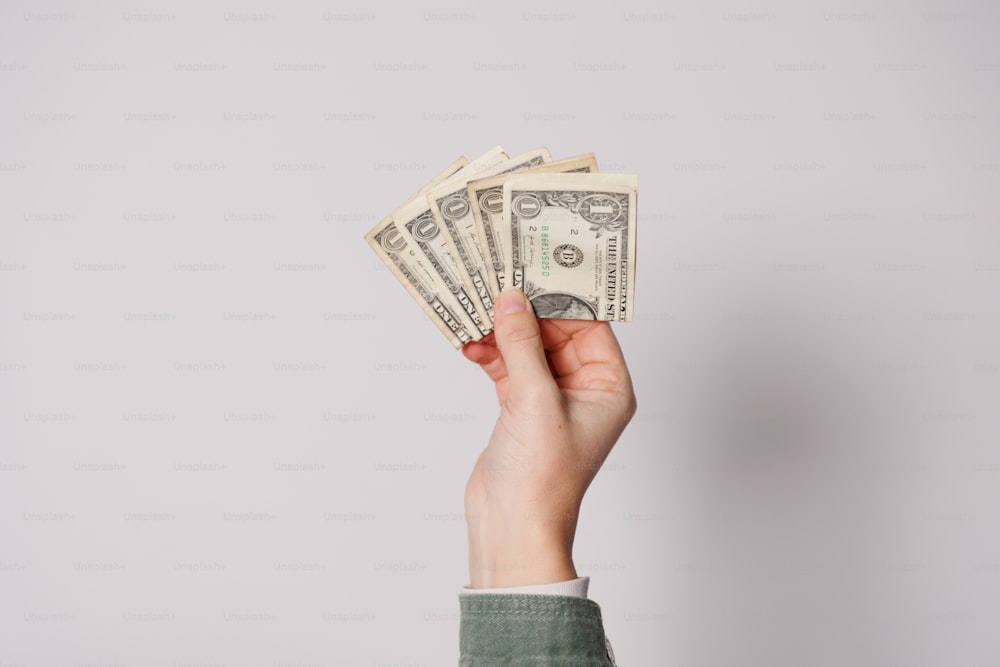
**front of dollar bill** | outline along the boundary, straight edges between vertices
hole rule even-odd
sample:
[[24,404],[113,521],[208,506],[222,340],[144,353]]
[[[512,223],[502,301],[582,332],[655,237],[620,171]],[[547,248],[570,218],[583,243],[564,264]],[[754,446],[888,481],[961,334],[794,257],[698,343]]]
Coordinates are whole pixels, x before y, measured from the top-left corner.
[[[486,310],[488,319],[493,320],[493,305],[496,295],[488,275],[483,251],[480,245],[477,227],[467,189],[469,180],[452,181],[428,192],[427,199],[446,241],[449,251],[461,270],[461,278],[468,292],[476,296]],[[504,174],[544,164],[551,159],[547,149],[540,148],[508,159],[498,165],[494,169],[469,176],[470,179]]]
[[451,294],[462,309],[467,319],[473,323],[478,333],[477,338],[484,336],[493,330],[487,307],[479,298],[477,293],[469,290],[461,279],[461,269],[449,250],[444,233],[425,198],[417,199],[402,207],[393,213],[393,219],[403,239],[414,250],[409,258],[417,268],[430,275]]
[[[431,275],[422,270],[413,260],[416,251],[409,245],[406,237],[401,234],[390,215],[381,221],[365,236],[365,240],[427,316],[456,348],[481,336],[448,291]],[[465,157],[459,157],[435,176],[432,180],[411,196],[408,201],[421,197],[427,192],[454,176],[470,163]]]
[[594,173],[598,171],[596,159],[592,153],[554,161],[549,161],[539,166],[529,166],[512,172],[475,180],[470,182],[467,189],[477,230],[491,288],[494,294],[498,294],[508,283],[507,277],[511,271],[510,245],[509,241],[510,231],[505,225],[503,217],[503,183],[514,173],[547,173],[551,172],[568,173]]
[[636,232],[637,177],[633,175],[606,174],[516,173],[507,178],[503,187],[504,223],[510,230],[512,267],[510,285],[524,290],[538,317],[631,322],[634,300]]
[[368,243],[427,316],[447,338],[454,347],[459,348],[469,341],[480,339],[482,335],[449,290],[440,284],[437,278],[416,261],[416,249],[406,235],[402,234],[390,216],[380,222],[365,237]]

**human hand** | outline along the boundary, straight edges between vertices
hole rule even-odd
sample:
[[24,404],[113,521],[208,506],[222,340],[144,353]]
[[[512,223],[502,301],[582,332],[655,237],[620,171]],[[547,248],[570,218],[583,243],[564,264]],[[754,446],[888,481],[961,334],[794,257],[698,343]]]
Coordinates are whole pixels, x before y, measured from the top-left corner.
[[483,340],[466,344],[462,351],[467,358],[480,365],[494,383],[501,410],[489,442],[475,464],[464,494],[469,537],[470,584],[472,588],[504,587],[546,583],[577,578],[571,555],[578,513],[585,492],[636,409],[636,400],[622,352],[608,322],[572,320],[536,319],[529,303],[520,290],[504,290],[495,307],[495,331]]

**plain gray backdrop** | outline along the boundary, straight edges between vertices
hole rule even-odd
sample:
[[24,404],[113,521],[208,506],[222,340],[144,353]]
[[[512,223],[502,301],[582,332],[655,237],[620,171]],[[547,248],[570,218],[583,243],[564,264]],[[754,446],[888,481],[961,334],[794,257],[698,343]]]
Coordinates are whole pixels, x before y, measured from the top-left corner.
[[444,340],[363,242],[363,233],[453,159],[502,144],[511,154],[544,145],[558,158],[594,150],[602,170],[640,175],[636,321],[616,327],[634,376],[640,410],[592,487],[583,508],[575,552],[621,665],[1000,665],[1000,114],[1000,9],[995,2],[386,3],[382,2],[3,2],[0,25],[0,666],[418,666],[457,662],[458,592],[467,580],[462,492],[498,411],[490,383]]

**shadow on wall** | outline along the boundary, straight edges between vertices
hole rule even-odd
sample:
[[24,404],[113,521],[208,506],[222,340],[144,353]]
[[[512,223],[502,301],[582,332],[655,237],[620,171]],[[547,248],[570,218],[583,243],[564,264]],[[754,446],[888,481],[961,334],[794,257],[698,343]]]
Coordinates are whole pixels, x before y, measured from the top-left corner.
[[892,588],[897,569],[906,569],[913,556],[897,553],[904,541],[892,516],[903,489],[898,482],[913,453],[902,415],[921,389],[904,373],[893,372],[893,359],[908,358],[893,328],[859,315],[856,303],[847,311],[834,307],[835,297],[819,307],[815,298],[769,296],[741,296],[737,313],[724,317],[724,326],[694,334],[676,348],[682,372],[671,374],[684,418],[680,448],[675,452],[688,476],[689,528],[680,543],[687,569],[676,573],[685,613],[674,616],[689,627],[673,628],[686,646],[682,652],[692,664],[762,665],[877,664],[905,630],[898,624],[902,603]]

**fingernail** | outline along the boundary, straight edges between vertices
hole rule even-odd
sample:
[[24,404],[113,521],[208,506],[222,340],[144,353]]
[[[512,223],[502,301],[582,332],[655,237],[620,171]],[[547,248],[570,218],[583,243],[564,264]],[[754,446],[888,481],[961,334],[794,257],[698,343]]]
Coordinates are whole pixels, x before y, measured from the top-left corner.
[[516,289],[503,290],[499,297],[499,308],[501,313],[508,314],[526,311],[526,300],[522,292]]

